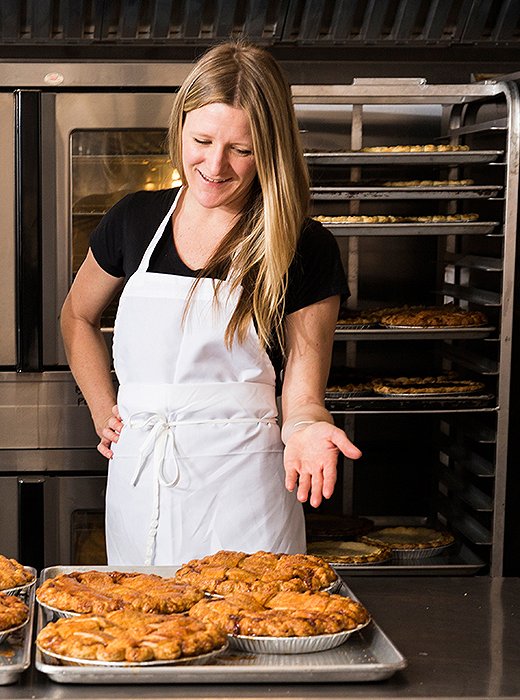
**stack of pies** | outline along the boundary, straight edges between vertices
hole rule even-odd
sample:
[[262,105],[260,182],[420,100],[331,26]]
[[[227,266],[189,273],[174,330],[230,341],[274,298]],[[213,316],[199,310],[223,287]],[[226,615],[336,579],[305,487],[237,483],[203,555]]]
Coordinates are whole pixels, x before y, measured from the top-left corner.
[[382,545],[370,544],[366,542],[356,541],[347,541],[323,540],[308,543],[308,551],[313,554],[321,557],[327,561],[333,566],[377,564],[388,560],[392,557],[392,553],[390,549]]
[[37,590],[36,594],[38,602],[54,611],[69,614],[93,613],[102,615],[114,611],[125,609],[131,609],[149,613],[166,614],[184,612],[204,596],[203,592],[195,587],[153,574],[88,571],[86,572],[74,572],[47,579]]
[[13,595],[8,595],[4,593],[0,593],[0,643],[10,634],[28,622],[29,612],[29,608],[21,599]]
[[376,215],[375,216],[355,215],[342,215],[338,216],[328,215],[321,215],[313,216],[313,219],[325,224],[329,223],[333,224],[337,223],[386,224],[417,223],[446,223],[469,222],[478,220],[479,216],[475,213],[459,213],[461,214],[442,215],[408,216]]
[[338,579],[336,572],[323,560],[315,556],[299,554],[278,554],[262,551],[249,555],[243,552],[224,551],[199,559],[192,560],[180,568],[174,579],[180,583],[192,585],[210,594],[227,595],[234,593],[259,592],[271,595],[280,591],[293,591],[298,592],[323,590],[337,585]]
[[214,624],[183,615],[170,614],[164,615],[145,613],[130,608],[101,615],[83,615],[68,619],[62,618],[49,624],[40,631],[37,637],[37,646],[45,654],[63,661],[84,660],[107,663],[141,664],[146,663],[164,663],[182,660],[188,660],[224,650],[227,645],[226,633]]
[[404,152],[408,153],[413,152],[443,152],[466,151],[470,150],[468,145],[463,145],[441,144],[440,145],[426,144],[424,145],[403,145],[366,147],[362,149],[362,152],[388,152],[395,153]]
[[477,392],[484,389],[485,385],[481,382],[465,379],[460,379],[450,374],[446,375],[417,377],[403,377],[374,379],[372,383],[373,390],[376,394],[391,395],[415,395],[420,396],[424,395],[453,394],[468,394]]
[[33,583],[35,579],[34,575],[31,571],[27,569],[14,559],[6,557],[0,554],[0,591],[9,592],[14,592]]
[[399,526],[397,527],[388,527],[376,530],[361,538],[363,542],[386,547],[392,550],[393,554],[396,558],[419,558],[433,556],[450,546],[454,541],[454,536],[447,532],[427,527],[413,527]]

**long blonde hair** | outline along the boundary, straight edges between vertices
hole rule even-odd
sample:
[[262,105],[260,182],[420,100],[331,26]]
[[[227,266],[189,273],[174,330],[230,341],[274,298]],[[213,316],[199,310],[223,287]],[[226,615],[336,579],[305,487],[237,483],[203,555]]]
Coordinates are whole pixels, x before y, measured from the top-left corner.
[[[177,94],[170,117],[169,134],[170,157],[182,180],[186,182],[182,161],[182,129],[186,113],[212,103],[221,103],[245,110],[249,119],[257,174],[252,186],[248,200],[237,222],[224,238],[199,277],[221,278],[233,263],[229,276],[232,291],[242,286],[239,301],[226,329],[225,343],[230,348],[236,335],[239,342],[244,342],[250,321],[254,319],[262,347],[267,348],[276,340],[283,349],[283,323],[288,271],[295,254],[297,243],[309,203],[309,178],[301,144],[289,86],[276,62],[268,52],[256,46],[242,42],[230,42],[215,46],[202,56],[184,82]],[[216,281],[216,292],[221,283]]]

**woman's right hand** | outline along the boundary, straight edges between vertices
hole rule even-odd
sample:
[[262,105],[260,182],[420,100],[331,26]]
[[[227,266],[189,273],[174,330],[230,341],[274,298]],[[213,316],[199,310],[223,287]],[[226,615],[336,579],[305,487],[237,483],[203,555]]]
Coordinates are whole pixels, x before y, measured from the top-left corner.
[[114,442],[118,443],[119,436],[123,426],[122,420],[117,405],[114,405],[112,409],[112,413],[105,421],[98,434],[101,439],[97,447],[98,451],[105,457],[110,460],[113,456],[113,453],[111,449],[111,444]]

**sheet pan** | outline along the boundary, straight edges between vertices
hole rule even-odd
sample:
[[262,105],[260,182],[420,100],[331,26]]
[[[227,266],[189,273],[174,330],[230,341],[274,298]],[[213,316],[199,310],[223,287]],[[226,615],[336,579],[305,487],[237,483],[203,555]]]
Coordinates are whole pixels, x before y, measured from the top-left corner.
[[[407,661],[373,619],[366,628],[352,636],[341,646],[328,651],[300,654],[254,654],[230,650],[202,665],[150,667],[145,669],[119,667],[115,668],[99,667],[64,666],[45,663],[40,652],[36,650],[35,661],[37,669],[57,683],[109,684],[204,683],[270,683],[279,682],[296,683],[377,681],[385,679],[407,666]],[[114,567],[70,567],[51,567],[43,570],[40,577],[40,583],[50,577],[76,570],[90,570],[111,571]],[[116,567],[121,571],[136,571],[151,572],[166,576],[172,576],[178,567]],[[49,616],[39,607],[37,621],[37,631],[50,621]],[[340,590],[341,595],[356,596],[344,582]]]
[[[21,674],[29,667],[31,660],[32,640],[32,636],[35,602],[35,584],[33,584],[23,593],[19,595],[26,603],[29,608],[29,621],[22,629],[9,636],[0,646],[0,685],[7,685],[16,682]],[[33,573],[36,578],[37,571],[31,567],[26,567]]]

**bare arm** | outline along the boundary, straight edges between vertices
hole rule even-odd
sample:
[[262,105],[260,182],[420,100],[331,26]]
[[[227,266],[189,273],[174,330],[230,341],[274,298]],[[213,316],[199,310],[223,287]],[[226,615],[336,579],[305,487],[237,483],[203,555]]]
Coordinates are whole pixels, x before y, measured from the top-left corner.
[[284,463],[286,474],[286,487],[292,492],[298,483],[297,498],[304,503],[310,495],[310,504],[315,507],[319,506],[323,497],[328,498],[332,495],[336,480],[336,468],[339,452],[353,459],[360,458],[361,452],[350,441],[343,430],[335,426],[331,415],[324,406],[324,395],[330,367],[334,330],[339,308],[339,297],[331,297],[289,315],[286,320],[286,339],[287,357],[282,392],[282,411],[283,417],[282,438],[285,443]]
[[123,284],[124,279],[111,276],[99,266],[90,250],[78,272],[64,303],[61,313],[61,328],[68,360],[73,374],[89,406],[95,429],[101,440],[98,450],[107,457],[111,457],[110,442],[117,438],[117,432],[121,429],[119,417],[114,409],[116,402],[116,397],[110,370],[110,360],[106,345],[100,329],[101,314]]

